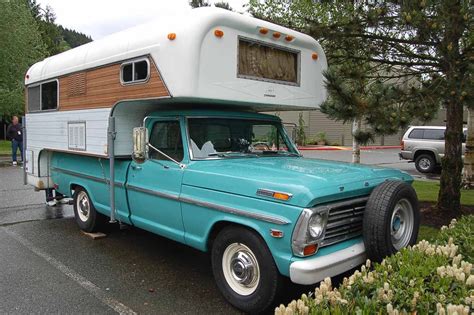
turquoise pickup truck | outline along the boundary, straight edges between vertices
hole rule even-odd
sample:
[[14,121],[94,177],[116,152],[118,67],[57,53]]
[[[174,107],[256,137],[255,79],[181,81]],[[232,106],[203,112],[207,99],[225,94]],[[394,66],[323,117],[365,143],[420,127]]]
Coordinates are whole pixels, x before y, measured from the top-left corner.
[[[247,312],[259,312],[269,308],[282,287],[282,277],[288,277],[296,284],[314,284],[324,279],[357,267],[368,258],[379,260],[415,242],[418,233],[419,217],[417,197],[411,185],[413,179],[402,171],[345,163],[303,158],[287,134],[279,117],[246,111],[208,110],[188,110],[175,111],[165,110],[152,112],[144,120],[144,125],[133,130],[133,157],[115,158],[115,202],[116,216],[122,223],[138,227],[209,253],[212,258],[212,269],[219,289],[231,304]],[[98,231],[111,215],[109,192],[109,159],[59,152],[53,152],[51,158],[51,177],[57,192],[73,198],[75,218],[82,231]]]

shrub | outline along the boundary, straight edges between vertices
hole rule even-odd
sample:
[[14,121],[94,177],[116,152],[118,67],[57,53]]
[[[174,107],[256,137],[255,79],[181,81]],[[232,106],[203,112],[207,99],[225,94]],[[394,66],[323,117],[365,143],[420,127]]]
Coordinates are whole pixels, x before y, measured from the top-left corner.
[[[332,288],[331,278],[326,278],[315,291],[303,296],[297,301],[293,301],[287,306],[282,305],[275,309],[275,314],[409,314],[470,314],[470,310],[474,308],[474,278],[472,264],[472,234],[474,216],[451,222],[450,227],[444,227],[439,240],[432,244],[424,240],[414,246],[402,250],[396,254],[385,259],[380,263],[373,264],[369,261],[348,278],[344,278],[343,283],[337,288]],[[460,244],[465,242],[470,242],[470,244]]]

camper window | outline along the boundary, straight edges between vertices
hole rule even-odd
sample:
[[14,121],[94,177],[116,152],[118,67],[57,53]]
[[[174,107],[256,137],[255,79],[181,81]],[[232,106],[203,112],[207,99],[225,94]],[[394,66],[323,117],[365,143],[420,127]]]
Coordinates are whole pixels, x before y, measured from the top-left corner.
[[41,85],[41,110],[48,110],[55,109],[57,108],[58,100],[58,85],[57,81],[50,81],[52,82],[45,83]]
[[28,87],[28,111],[31,112],[46,110],[54,110],[58,108],[58,80],[46,82],[35,86]]
[[122,84],[131,84],[145,82],[149,79],[150,68],[148,59],[140,59],[142,60],[131,61],[133,62],[124,63],[121,68],[121,80]]

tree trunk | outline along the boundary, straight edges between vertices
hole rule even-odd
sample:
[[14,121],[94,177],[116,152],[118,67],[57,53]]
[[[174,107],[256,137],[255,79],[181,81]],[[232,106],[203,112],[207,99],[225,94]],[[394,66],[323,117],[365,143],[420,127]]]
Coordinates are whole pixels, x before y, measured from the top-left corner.
[[467,124],[468,122],[467,130],[467,134],[465,155],[464,159],[463,180],[463,188],[470,189],[474,184],[474,109],[468,109],[468,115]]
[[360,163],[360,145],[358,141],[355,136],[360,130],[361,128],[361,119],[358,119],[358,118],[353,121],[352,126],[352,163]]
[[442,160],[442,169],[440,181],[440,187],[437,206],[440,211],[449,211],[455,213],[460,213],[460,190],[463,164],[462,159],[463,116],[463,107],[452,96],[447,106],[446,119],[445,154]]
[[463,82],[465,71],[460,53],[460,40],[464,27],[463,13],[461,11],[461,4],[460,0],[445,0],[441,2],[444,12],[450,12],[446,16],[446,22],[447,26],[444,31],[441,47],[443,55],[443,71],[446,76],[446,122],[445,145],[445,154],[442,160],[442,171],[440,181],[440,187],[437,206],[440,211],[447,211],[458,214],[461,210],[460,197],[463,164],[462,159],[463,115],[463,107],[461,99],[462,87],[461,82]]

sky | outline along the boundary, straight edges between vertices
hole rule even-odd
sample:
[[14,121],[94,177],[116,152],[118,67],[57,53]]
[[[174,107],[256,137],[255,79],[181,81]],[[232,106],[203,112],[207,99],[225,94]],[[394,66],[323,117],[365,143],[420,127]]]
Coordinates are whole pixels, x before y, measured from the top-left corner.
[[[145,23],[161,15],[173,15],[183,11],[191,9],[187,0],[82,0],[78,1],[64,0],[36,0],[44,8],[48,5],[52,8],[56,15],[56,22],[67,28],[76,30],[90,36],[95,40],[105,36],[139,24]],[[243,7],[249,0],[226,0],[235,11],[242,12],[246,10]],[[211,0],[209,3],[220,2],[216,0]]]

